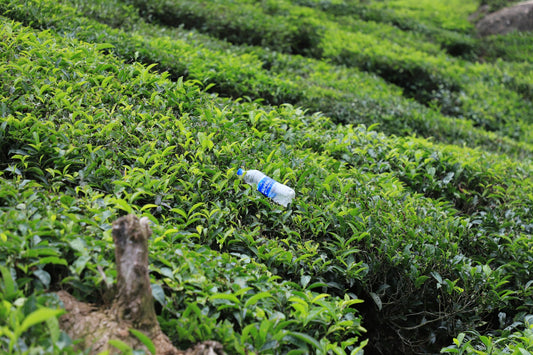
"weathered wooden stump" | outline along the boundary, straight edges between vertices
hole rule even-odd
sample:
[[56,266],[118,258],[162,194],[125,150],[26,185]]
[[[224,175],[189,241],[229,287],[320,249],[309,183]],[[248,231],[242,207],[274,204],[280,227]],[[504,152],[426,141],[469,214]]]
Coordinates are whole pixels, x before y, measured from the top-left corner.
[[148,350],[140,340],[130,332],[131,328],[143,333],[151,339],[158,355],[208,355],[224,354],[222,346],[219,342],[209,341],[197,344],[194,348],[183,351],[176,349],[165,334],[161,330],[156,315],[151,290],[148,268],[148,239],[152,233],[147,219],[139,219],[133,215],[127,215],[116,220],[113,224],[112,234],[115,246],[115,254],[117,269],[117,294],[110,308],[104,309],[99,309],[95,306],[80,302],[67,292],[61,291],[57,293],[64,304],[67,313],[60,318],[60,326],[72,339],[81,340],[77,346],[81,349],[90,349],[90,354],[96,354],[107,349],[111,353],[118,351],[109,344],[109,340],[116,339],[128,344],[130,348]]

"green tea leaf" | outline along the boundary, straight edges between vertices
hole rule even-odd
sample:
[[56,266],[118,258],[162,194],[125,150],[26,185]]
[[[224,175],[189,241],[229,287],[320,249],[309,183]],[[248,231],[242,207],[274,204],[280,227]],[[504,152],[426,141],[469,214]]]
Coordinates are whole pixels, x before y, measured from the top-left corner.
[[43,284],[47,289],[50,286],[51,278],[50,274],[44,270],[38,269],[37,269],[33,271],[33,273]]
[[241,303],[240,301],[235,295],[226,293],[220,293],[210,296],[211,300],[226,300],[230,301],[235,304],[239,304]]
[[64,310],[60,309],[41,308],[29,314],[23,321],[19,329],[18,330],[20,334],[26,331],[32,326],[45,321],[50,318],[59,316],[64,313]]
[[156,354],[156,350],[155,346],[150,338],[143,333],[139,331],[132,328],[128,330],[141,341],[147,348],[150,352],[150,353],[154,355]]
[[381,312],[382,309],[382,302],[380,296],[373,292],[371,292],[369,293],[376,305]]
[[5,296],[7,300],[11,300],[15,298],[18,294],[16,284],[12,277],[10,270],[4,266],[0,266],[0,271],[2,275],[3,287]]
[[164,291],[160,284],[151,284],[152,291],[152,295],[156,301],[158,301],[162,306],[166,305],[166,299]]
[[245,302],[244,307],[247,308],[250,306],[255,305],[259,300],[267,298],[274,297],[268,292],[260,292],[251,297]]
[[122,351],[123,354],[128,354],[128,355],[133,353],[133,349],[127,344],[120,340],[116,339],[113,339],[109,340],[108,344],[111,345],[121,351]]
[[288,332],[288,335],[292,336],[307,343],[317,349],[319,349],[321,347],[319,342],[314,338],[305,333],[290,331],[292,332]]
[[41,258],[38,260],[38,264],[44,265],[45,264],[50,264],[63,265],[68,266],[68,264],[66,260],[65,259],[53,256],[49,257],[45,257]]
[[423,285],[426,280],[430,278],[429,277],[425,275],[421,275],[423,276],[419,276],[415,281],[415,287],[418,288]]
[[129,214],[135,213],[132,207],[126,200],[117,198],[114,198],[113,201],[115,204],[116,208],[117,208]]
[[307,288],[306,287],[309,283],[311,279],[311,276],[307,275],[302,275],[300,279],[300,283],[303,288]]

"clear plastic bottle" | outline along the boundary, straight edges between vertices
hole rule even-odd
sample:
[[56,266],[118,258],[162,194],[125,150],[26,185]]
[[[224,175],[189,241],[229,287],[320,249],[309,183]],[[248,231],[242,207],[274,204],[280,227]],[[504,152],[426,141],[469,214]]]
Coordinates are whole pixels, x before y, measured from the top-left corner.
[[238,176],[243,176],[244,181],[249,184],[257,186],[257,190],[277,203],[285,207],[290,203],[291,203],[295,196],[295,191],[291,188],[274,180],[258,170],[246,170],[240,169],[236,172]]

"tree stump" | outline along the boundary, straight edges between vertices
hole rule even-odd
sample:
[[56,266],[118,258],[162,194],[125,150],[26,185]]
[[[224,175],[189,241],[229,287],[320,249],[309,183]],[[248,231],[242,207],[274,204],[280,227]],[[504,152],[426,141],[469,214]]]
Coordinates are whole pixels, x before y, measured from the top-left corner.
[[158,355],[211,355],[224,354],[221,343],[208,341],[197,344],[194,348],[183,351],[176,349],[165,334],[161,330],[156,315],[151,290],[148,268],[148,239],[152,233],[146,218],[139,219],[131,214],[120,218],[113,223],[112,231],[117,269],[117,294],[110,308],[106,309],[99,309],[93,305],[80,302],[67,292],[61,291],[57,293],[64,304],[67,313],[60,318],[60,326],[72,339],[80,340],[77,347],[84,350],[89,349],[91,354],[97,354],[105,350],[113,353],[119,350],[109,345],[109,340],[119,340],[127,344],[133,349],[144,350],[148,353],[146,346],[135,336],[131,333],[130,329],[138,330],[150,338],[154,345]]

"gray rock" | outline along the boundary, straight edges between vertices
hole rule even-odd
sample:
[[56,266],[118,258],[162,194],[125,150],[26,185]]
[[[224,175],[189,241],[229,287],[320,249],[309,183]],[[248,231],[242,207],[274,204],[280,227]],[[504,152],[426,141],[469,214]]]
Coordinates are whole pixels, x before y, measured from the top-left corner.
[[513,31],[533,31],[533,0],[529,0],[497,11],[486,16],[477,23],[476,28],[478,32],[481,36],[486,36],[500,34],[506,34]]

